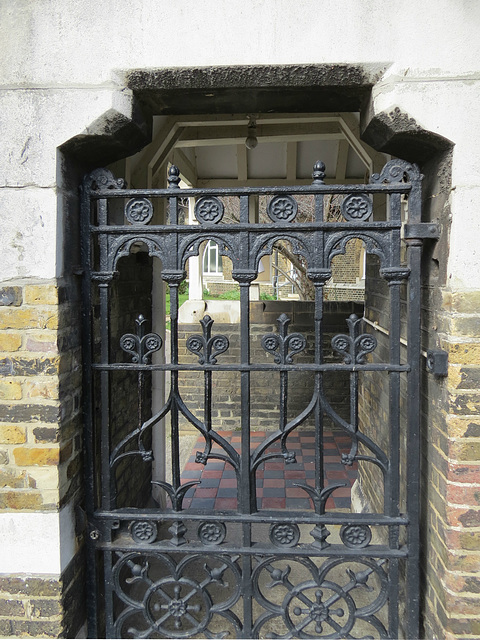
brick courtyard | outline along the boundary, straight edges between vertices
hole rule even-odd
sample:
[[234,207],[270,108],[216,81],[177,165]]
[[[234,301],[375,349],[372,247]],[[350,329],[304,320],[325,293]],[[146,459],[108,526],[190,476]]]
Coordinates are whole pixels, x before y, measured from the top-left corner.
[[[296,463],[286,465],[282,459],[267,461],[259,466],[256,476],[257,505],[259,509],[313,509],[312,501],[304,490],[294,485],[305,482],[313,487],[315,480],[315,460],[314,456],[315,438],[313,431],[302,431],[293,432],[287,439],[288,449],[296,452]],[[225,510],[237,508],[237,484],[235,472],[232,466],[222,460],[210,460],[206,466],[195,462],[196,451],[202,451],[204,447],[204,439],[200,436],[195,444],[181,476],[182,483],[200,479],[201,483],[187,493],[184,503],[184,508]],[[324,458],[326,485],[334,483],[345,483],[345,487],[338,488],[325,504],[327,509],[349,509],[351,488],[357,476],[357,464],[346,468],[341,462],[341,454],[349,452],[351,441],[349,437],[340,432],[324,431]],[[241,439],[239,431],[218,431],[236,450],[240,452]],[[251,445],[252,450],[265,440],[266,431],[252,432]],[[223,450],[215,444],[212,449],[213,455]],[[269,448],[269,453],[280,449],[279,443]]]

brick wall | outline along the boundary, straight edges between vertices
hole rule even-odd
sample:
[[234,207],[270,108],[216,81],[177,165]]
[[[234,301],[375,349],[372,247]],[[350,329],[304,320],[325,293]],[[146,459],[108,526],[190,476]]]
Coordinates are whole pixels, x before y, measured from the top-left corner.
[[[449,290],[447,275],[449,208],[449,158],[447,154],[424,166],[424,221],[435,220],[442,222],[443,233],[438,243],[425,243],[422,264],[422,349],[442,349],[448,352],[449,363],[448,378],[437,378],[426,372],[422,357],[421,392],[422,475],[421,480],[421,545],[423,637],[430,639],[479,638],[480,632],[480,426],[478,418],[480,403],[480,291],[458,292]],[[388,414],[388,382],[376,373],[362,379],[360,397],[360,416],[362,427],[373,439],[386,446],[385,420]],[[388,285],[378,276],[378,261],[370,255],[367,262],[366,317],[381,328],[388,328]],[[364,495],[373,507],[379,507],[382,497],[375,469],[359,464],[359,476]],[[378,343],[375,358],[387,358],[388,337],[380,330],[375,333]],[[406,383],[403,379],[401,389],[401,406],[403,426],[406,408]],[[401,313],[403,322],[407,314],[404,295]],[[402,433],[403,461],[405,457],[404,428]],[[401,337],[406,338],[403,324]]]
[[[4,283],[0,290],[0,490],[0,513],[15,513],[56,512],[65,505],[79,503],[82,487],[80,414],[81,368],[79,320],[80,316],[79,292],[76,282],[56,281],[20,280]],[[61,576],[0,575],[0,634],[7,636],[54,636],[75,634],[83,620],[82,599],[83,583],[81,549]],[[69,601],[77,603],[63,615]]]
[[449,353],[448,378],[436,380],[428,375],[429,403],[424,405],[424,422],[431,425],[430,431],[424,430],[425,474],[428,484],[424,484],[423,499],[429,536],[424,541],[427,580],[425,598],[430,615],[425,617],[426,636],[453,638],[476,638],[480,636],[480,423],[479,419],[480,397],[480,346],[479,341],[480,311],[480,292],[457,293],[442,291],[441,296],[441,310],[437,315],[440,347]]
[[[136,320],[141,313],[147,321],[144,325],[144,334],[151,332],[152,306],[152,258],[146,253],[140,252],[121,259],[118,264],[118,274],[112,282],[110,301],[110,341],[112,362],[131,362],[131,357],[120,348],[120,337],[126,333],[136,333]],[[111,394],[110,405],[110,419],[113,449],[138,423],[138,376],[136,372],[119,371],[111,374],[110,381]],[[117,494],[117,507],[128,506],[144,506],[151,493],[151,464],[141,460],[139,456],[125,458],[116,466],[115,471]],[[144,387],[142,420],[151,418],[152,380],[151,373],[144,374]],[[146,433],[143,441],[147,450],[151,445],[152,433]],[[130,448],[137,448],[135,439]],[[96,426],[100,427],[100,419]]]
[[[250,341],[252,363],[273,362],[272,356],[264,351],[261,345],[261,339],[264,334],[278,331],[276,320],[283,312],[292,320],[289,326],[289,333],[300,332],[307,338],[307,350],[294,357],[294,363],[313,362],[314,337],[313,330],[313,303],[296,301],[251,302],[251,318]],[[279,374],[274,372],[251,372],[251,429],[256,430],[273,430],[278,428],[279,394]],[[212,413],[215,429],[240,429],[240,377],[238,372],[221,372],[212,376],[213,394],[213,409]],[[324,339],[325,361],[333,358],[330,346],[332,334],[346,331],[345,319],[353,312],[361,315],[362,307],[353,303],[326,303],[324,311],[325,334]],[[313,390],[313,377],[310,373],[296,372],[289,375],[289,392],[288,415],[289,419],[301,412],[311,399]],[[324,387],[327,397],[340,415],[346,416],[349,409],[348,400],[348,374],[334,373],[324,376]],[[182,372],[179,377],[180,391],[187,405],[194,414],[203,417],[203,380],[199,380],[198,372]],[[240,361],[240,347],[239,324],[213,324],[212,334],[224,334],[229,338],[230,346],[227,352],[218,357],[218,363],[234,363]],[[179,337],[181,362],[197,362],[197,358],[186,349],[185,342],[189,335],[200,332],[200,325],[180,325]],[[303,425],[313,427],[313,415]],[[193,428],[184,419],[183,429]]]

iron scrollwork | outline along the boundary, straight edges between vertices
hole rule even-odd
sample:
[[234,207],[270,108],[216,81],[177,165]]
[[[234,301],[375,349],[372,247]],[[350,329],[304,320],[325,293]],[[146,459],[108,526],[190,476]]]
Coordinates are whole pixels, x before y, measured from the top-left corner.
[[227,351],[229,347],[229,339],[224,335],[211,335],[212,326],[214,322],[209,315],[205,315],[200,321],[203,331],[203,335],[196,334],[189,336],[186,342],[187,349],[198,356],[198,360],[200,364],[217,364],[216,356],[221,354]]
[[[393,638],[397,635],[399,559],[410,561],[408,544],[399,543],[399,528],[410,527],[412,514],[400,515],[394,491],[400,493],[392,438],[387,452],[366,435],[358,410],[359,375],[364,371],[388,371],[391,399],[399,388],[400,372],[412,370],[390,351],[390,362],[380,362],[375,336],[361,332],[361,320],[353,314],[347,321],[349,331],[335,336],[330,346],[341,359],[324,359],[323,288],[332,274],[332,258],[345,252],[348,242],[357,238],[380,259],[380,275],[392,286],[408,280],[408,287],[415,287],[419,279],[418,268],[401,264],[401,197],[408,197],[411,229],[420,218],[418,207],[421,177],[417,166],[395,159],[367,185],[325,185],[325,164],[315,163],[311,186],[279,188],[194,189],[196,225],[186,223],[181,212],[185,192],[180,189],[180,171],[173,165],[168,170],[168,189],[120,191],[126,185],[104,169],[92,173],[83,183],[82,203],[87,331],[100,325],[101,356],[93,352],[99,341],[92,340],[92,353],[86,358],[89,380],[100,379],[99,390],[90,395],[86,441],[95,443],[88,457],[92,502],[107,514],[94,515],[88,537],[93,557],[105,552],[105,599],[110,605],[105,629],[108,637],[221,638],[231,632],[234,637],[320,638],[367,637]],[[232,278],[240,284],[241,340],[250,340],[249,286],[258,276],[260,258],[274,252],[276,242],[288,242],[315,288],[314,340],[308,353],[306,335],[287,332],[290,320],[284,313],[277,319],[278,331],[262,335],[261,346],[268,355],[260,364],[241,341],[239,367],[218,357],[231,347],[226,335],[213,333],[213,320],[207,315],[200,322],[201,330],[184,341],[190,356],[183,361],[179,333],[179,285],[186,277],[187,261],[199,253],[207,240],[212,240],[232,262]],[[151,361],[163,345],[158,333],[147,333],[145,317],[138,316],[135,330],[108,344],[110,321],[112,283],[120,258],[128,256],[140,242],[162,265],[162,279],[170,285],[171,362]],[[328,513],[327,498],[348,482],[331,482],[326,472],[324,421],[329,420],[351,438],[351,449],[340,458],[350,468],[359,460],[375,464],[383,473],[385,496],[384,512],[371,514],[367,521],[352,514]],[[314,478],[290,484],[302,488],[313,502],[313,510],[257,512],[256,489],[265,462],[277,458],[284,464],[295,465],[296,451],[289,448],[289,436],[309,419],[315,424]],[[183,481],[179,451],[179,427],[182,416],[205,438],[204,451],[196,451],[196,461],[205,465],[213,459],[231,465],[236,479],[238,505],[220,521],[218,514],[184,506],[186,493],[201,480]],[[153,480],[166,494],[166,506],[146,510],[129,504],[127,513],[117,506],[116,483],[129,464],[117,466],[124,458],[136,462],[145,485],[150,483],[153,457],[152,430],[169,416],[172,442],[172,480]],[[250,426],[251,376],[267,370],[279,381],[278,417],[274,427],[254,449]],[[212,377],[235,369],[241,381],[240,452],[219,432]],[[121,426],[114,442],[114,386],[118,380],[138,395],[138,415]],[[330,372],[345,372],[350,381],[349,406],[341,417],[329,401],[326,379]],[[184,370],[198,372],[204,383],[203,416],[198,418],[178,384]],[[292,404],[288,404],[288,384],[299,371],[314,378],[313,392],[301,411],[291,418]],[[170,393],[162,408],[151,415],[150,380],[157,371],[170,371]],[[371,222],[374,196],[382,192],[390,201],[386,220]],[[168,222],[147,227],[153,218],[152,198],[165,200]],[[240,224],[223,224],[226,198],[237,198]],[[343,221],[325,216],[325,196],[338,194]],[[256,197],[265,209],[259,222],[249,223],[249,200]],[[109,208],[114,197],[123,207],[128,226],[117,223]],[[304,197],[313,200],[312,219],[308,223],[297,214]],[[375,527],[389,528],[388,546],[371,541]],[[100,320],[89,311],[98,303],[90,291],[100,289]],[[99,473],[94,464],[100,456],[107,470]],[[389,287],[390,296],[401,296],[400,286]],[[404,235],[408,245],[413,238],[419,247],[421,237]],[[110,360],[121,349],[124,353],[117,363]],[[337,525],[340,538],[331,535]]]
[[349,331],[349,335],[343,334],[336,335],[332,340],[332,348],[343,357],[346,364],[361,364],[365,363],[365,356],[374,351],[377,346],[377,340],[372,334],[363,334],[359,335],[359,328],[362,321],[353,313],[347,320]]
[[[280,559],[269,558],[261,561],[256,567],[252,578],[256,600],[264,607],[265,613],[258,618],[255,627],[255,637],[290,638],[347,638],[358,620],[363,620],[374,628],[383,637],[387,637],[386,629],[375,614],[381,610],[387,598],[388,577],[382,566],[382,561],[360,557],[354,560],[343,558],[325,561],[319,568],[312,560],[292,557]],[[367,592],[368,598],[357,599],[354,594],[356,590]],[[265,636],[273,620],[275,632]],[[284,630],[281,636],[276,629]],[[358,601],[366,604],[359,606]]]
[[291,364],[293,361],[293,356],[300,353],[305,350],[307,343],[305,337],[299,333],[288,334],[288,326],[291,320],[283,312],[277,320],[279,331],[278,333],[268,333],[263,336],[261,342],[263,349],[274,356],[274,361],[278,364]]
[[137,335],[128,333],[123,335],[120,340],[120,347],[127,353],[131,354],[132,358],[132,362],[136,363],[147,364],[151,354],[161,349],[162,345],[162,339],[157,333],[149,333],[143,336],[143,326],[147,321],[141,313],[135,321],[137,328]]
[[[166,637],[192,638],[202,634],[212,637],[207,628],[215,615],[220,613],[236,627],[240,627],[237,617],[230,610],[240,596],[240,572],[236,563],[228,557],[217,555],[207,557],[199,555],[186,556],[177,563],[168,554],[154,553],[117,553],[117,561],[113,569],[113,576],[118,596],[127,606],[117,619],[115,625],[117,637],[126,637],[127,633],[134,637],[148,637],[153,633]],[[215,595],[215,604],[213,600],[213,591]]]

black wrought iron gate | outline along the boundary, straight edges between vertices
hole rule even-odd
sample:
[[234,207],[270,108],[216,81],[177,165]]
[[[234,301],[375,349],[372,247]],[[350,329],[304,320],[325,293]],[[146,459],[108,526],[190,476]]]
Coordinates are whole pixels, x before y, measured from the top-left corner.
[[[274,188],[191,189],[198,224],[183,224],[179,217],[179,169],[170,167],[168,190],[128,190],[106,170],[95,170],[82,185],[84,286],[85,439],[87,478],[89,636],[156,638],[257,638],[397,638],[402,625],[408,638],[418,638],[419,596],[418,557],[420,299],[420,260],[423,239],[431,232],[421,221],[421,177],[416,167],[394,159],[366,185],[325,185],[323,163],[315,163],[312,186]],[[270,359],[252,363],[250,353],[250,285],[257,276],[261,256],[269,255],[277,241],[288,241],[304,265],[315,292],[313,361],[307,364],[296,357],[307,347],[304,335],[288,332],[288,319],[280,316],[278,332],[265,334],[260,343]],[[178,293],[189,257],[197,255],[208,238],[233,262],[233,279],[240,285],[240,356],[236,364],[221,362],[230,345],[226,336],[216,333],[210,318],[202,318],[198,333],[189,337],[185,347],[199,359],[189,364],[178,350]],[[323,290],[331,275],[331,261],[354,237],[362,240],[368,252],[378,255],[381,277],[388,282],[390,323],[386,347],[379,356],[374,330],[355,317],[348,318],[349,331],[326,344],[322,328]],[[171,361],[160,359],[162,337],[150,330],[142,317],[111,343],[111,291],[119,261],[141,243],[162,265],[162,277],[171,292]],[[312,510],[257,510],[255,492],[258,471],[267,460],[296,464],[288,439],[308,418],[315,423],[315,471],[313,484],[301,480],[297,483],[312,500]],[[204,448],[196,453],[199,464],[223,461],[235,472],[239,508],[229,511],[198,511],[183,508],[185,493],[193,483],[182,484],[179,457],[179,418],[183,416],[204,436]],[[384,508],[379,513],[345,513],[326,509],[327,499],[341,484],[325,483],[323,427],[326,418],[351,438],[351,447],[340,463],[377,469]],[[238,422],[241,444],[238,450],[219,433],[223,426],[212,414],[212,374],[237,370],[242,394]],[[264,442],[253,448],[249,412],[255,401],[252,373],[278,372],[279,414]],[[390,406],[382,443],[376,442],[357,415],[362,375],[383,373]],[[152,433],[163,422],[168,426],[171,443],[171,481],[157,480],[167,499],[163,509],[151,499],[151,491],[129,503],[118,495],[133,495],[141,477],[150,481],[153,461]],[[288,379],[294,371],[309,371],[314,382],[311,400],[300,414],[287,419]],[[348,372],[350,381],[350,419],[341,418],[324,395],[324,379],[339,372]],[[181,371],[195,371],[205,390],[202,416],[193,413],[179,391],[178,378]],[[152,373],[171,372],[171,391],[162,408],[152,415],[149,397]],[[249,199],[263,195],[269,222],[250,222]],[[330,222],[324,216],[325,196],[338,194],[343,219]],[[136,413],[118,425],[118,403],[134,390]],[[401,345],[401,288],[406,282],[408,303],[406,352]],[[239,222],[223,221],[225,197],[238,201]],[[302,199],[311,198],[314,215],[308,222],[298,214]],[[381,221],[371,220],[375,198],[383,198],[385,215]],[[401,383],[406,378],[408,400],[404,426],[401,422]],[[408,198],[408,222],[402,222],[402,203]],[[407,244],[408,265],[402,263],[402,240]],[[163,202],[169,220],[159,224]],[[402,460],[403,441],[409,454]],[[324,358],[333,351],[338,361]]]

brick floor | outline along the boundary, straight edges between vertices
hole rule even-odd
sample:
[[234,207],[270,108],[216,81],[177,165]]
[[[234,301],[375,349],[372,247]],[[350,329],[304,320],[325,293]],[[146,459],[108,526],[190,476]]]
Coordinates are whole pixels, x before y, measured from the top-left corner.
[[[314,457],[315,449],[315,437],[312,431],[298,431],[290,435],[287,440],[288,449],[296,451],[296,463],[286,465],[283,460],[270,460],[258,467],[256,475],[256,486],[257,504],[259,509],[296,509],[303,510],[312,508],[312,502],[307,493],[294,485],[301,482],[314,487],[315,469]],[[184,508],[207,509],[237,509],[236,474],[230,464],[214,459],[205,466],[195,462],[196,452],[204,450],[204,440],[200,435],[182,474],[182,483],[194,480],[200,480],[201,484],[188,490],[184,503]],[[325,486],[344,482],[346,486],[336,490],[326,503],[327,509],[350,508],[350,491],[357,474],[357,466],[347,467],[341,464],[341,454],[350,451],[350,440],[344,433],[328,431],[324,433],[325,463]],[[239,451],[241,443],[238,431],[218,431],[220,435]],[[255,449],[266,437],[265,432],[253,432],[251,439],[251,450]],[[267,451],[272,453],[281,449],[277,443]],[[223,451],[215,444],[211,450],[217,454]]]

